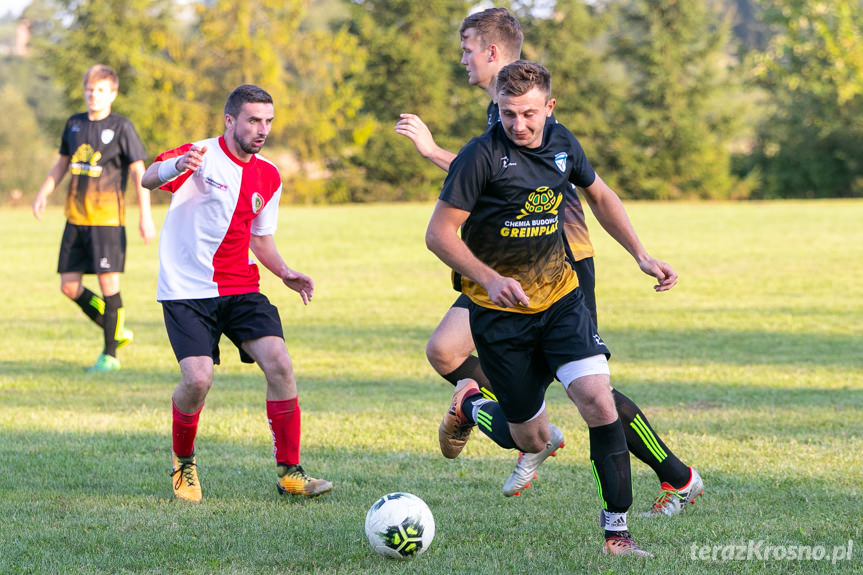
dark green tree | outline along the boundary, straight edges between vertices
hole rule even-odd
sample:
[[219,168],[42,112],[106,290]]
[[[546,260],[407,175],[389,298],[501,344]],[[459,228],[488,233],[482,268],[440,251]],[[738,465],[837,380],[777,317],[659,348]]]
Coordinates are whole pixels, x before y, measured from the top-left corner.
[[0,88],[0,109],[4,110],[5,118],[0,124],[0,203],[29,203],[41,184],[56,154],[56,147],[49,145],[39,130],[37,120],[33,110],[27,103],[23,95],[14,84],[8,83]]
[[408,0],[369,0],[356,3],[353,29],[369,52],[361,88],[365,99],[363,111],[375,120],[372,136],[363,154],[351,158],[351,164],[364,172],[367,185],[353,189],[353,199],[432,199],[438,191],[445,175],[441,170],[419,156],[410,140],[396,134],[392,128],[402,112],[417,113],[431,129],[439,145],[456,152],[470,137],[481,133],[484,128],[484,98],[480,91],[467,85],[463,68],[459,65],[460,55],[458,28],[470,5],[462,0],[433,0],[421,3]]
[[551,14],[538,13],[533,5],[523,6],[518,16],[525,34],[523,57],[543,64],[552,72],[552,95],[557,101],[555,115],[582,143],[593,165],[606,179],[613,178],[612,168],[616,159],[613,153],[615,135],[613,121],[620,118],[626,87],[622,65],[608,57],[607,48],[608,28],[612,20],[608,11],[584,0],[558,0]]
[[109,65],[116,69],[120,78],[120,95],[113,109],[133,121],[148,151],[153,154],[177,141],[177,133],[193,134],[200,132],[209,111],[202,102],[187,96],[195,93],[198,80],[190,73],[185,61],[186,50],[180,35],[182,23],[177,21],[175,7],[171,0],[35,0],[24,14],[32,21],[34,57],[42,61],[62,89],[69,110],[83,110],[83,74],[92,65],[98,63]]
[[863,145],[863,23],[860,0],[835,0],[828,5],[823,2],[799,0],[770,0],[766,14],[774,32],[767,51],[755,57],[753,71],[758,84],[770,94],[771,113],[761,127],[759,141],[751,162],[762,172],[765,184],[758,197],[838,197],[863,196],[863,163],[859,151]]
[[611,166],[622,189],[630,196],[651,199],[700,198],[723,198],[749,194],[745,184],[731,175],[731,146],[738,128],[734,118],[740,114],[731,95],[740,92],[739,83],[734,81],[731,72],[735,63],[727,51],[730,20],[708,1],[660,0],[629,0],[619,4],[620,11],[611,39],[613,54],[624,64],[627,84],[621,118],[613,119],[616,162]]

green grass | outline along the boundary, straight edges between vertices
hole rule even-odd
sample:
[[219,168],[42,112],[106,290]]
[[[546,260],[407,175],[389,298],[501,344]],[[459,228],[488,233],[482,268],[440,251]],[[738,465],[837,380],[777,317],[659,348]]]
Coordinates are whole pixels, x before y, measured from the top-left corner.
[[[5,271],[0,281],[0,556],[1,573],[536,573],[863,573],[863,422],[863,201],[628,205],[630,215],[649,250],[677,268],[682,280],[670,293],[654,294],[650,281],[594,222],[600,330],[612,351],[612,382],[640,404],[672,450],[702,473],[707,493],[689,513],[674,519],[646,520],[631,513],[630,525],[639,542],[658,556],[654,561],[602,557],[596,519],[599,503],[588,466],[587,430],[557,384],[548,390],[549,415],[567,434],[566,446],[523,496],[506,500],[499,491],[515,460],[478,433],[457,460],[443,460],[438,451],[435,431],[452,389],[425,362],[424,343],[452,300],[447,271],[424,247],[423,236],[431,205],[381,205],[320,208],[283,207],[277,241],[287,262],[316,280],[315,300],[310,307],[268,275],[262,289],[279,308],[298,378],[303,415],[303,461],[308,470],[335,483],[334,493],[313,502],[279,499],[264,413],[264,385],[257,367],[243,365],[227,343],[201,421],[197,445],[205,501],[194,507],[173,501],[169,483],[170,396],[179,376],[155,299],[157,247],[143,245],[133,225],[122,294],[136,341],[120,353],[124,371],[110,376],[85,375],[101,348],[99,331],[59,291],[55,268],[63,216],[55,207],[40,224],[25,208],[0,210],[0,247]],[[362,533],[365,511],[382,493],[410,490],[426,500],[436,517],[437,536],[430,550],[412,563],[394,563],[372,554]],[[851,561],[693,561],[692,546],[747,544],[750,540],[772,546],[805,545],[854,545]],[[633,459],[634,512],[647,508],[658,490],[654,474]]]

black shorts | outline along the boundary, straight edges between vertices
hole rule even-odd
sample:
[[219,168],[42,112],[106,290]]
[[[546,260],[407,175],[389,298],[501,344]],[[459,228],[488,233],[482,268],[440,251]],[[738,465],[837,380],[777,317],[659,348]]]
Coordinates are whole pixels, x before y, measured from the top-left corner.
[[469,297],[462,293],[459,296],[451,306],[451,308],[462,308],[469,309],[471,302]]
[[522,423],[535,416],[542,406],[547,388],[554,379],[558,368],[567,363],[601,354],[610,356],[610,352],[599,336],[584,302],[584,298],[580,288],[576,288],[545,311],[534,314],[525,314],[489,309],[473,304],[469,307],[471,328],[483,371],[488,377],[507,420],[513,423]]
[[594,257],[589,257],[575,262],[572,267],[576,272],[579,281],[579,285],[582,289],[585,304],[591,315],[594,324],[598,327],[595,291],[595,272]]
[[281,323],[277,308],[261,293],[254,292],[240,295],[223,296],[212,298],[162,301],[164,320],[169,339],[178,362],[186,357],[197,356],[207,356],[213,359],[214,364],[220,364],[219,342],[221,335],[225,334],[239,350],[241,362],[254,363],[253,359],[241,347],[242,342],[266,336],[284,337]]
[[126,239],[125,226],[85,226],[72,224],[67,221],[61,242],[57,273],[78,272],[92,274],[98,274],[124,271],[126,247]]

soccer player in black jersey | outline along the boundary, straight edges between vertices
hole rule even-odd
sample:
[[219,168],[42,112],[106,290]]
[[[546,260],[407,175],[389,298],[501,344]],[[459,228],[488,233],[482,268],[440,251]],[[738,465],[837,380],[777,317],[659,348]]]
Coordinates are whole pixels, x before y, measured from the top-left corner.
[[[119,77],[111,67],[95,64],[84,75],[84,92],[88,112],[73,115],[67,121],[62,137],[58,158],[39,190],[33,205],[34,217],[41,219],[49,196],[67,173],[71,173],[65,211],[67,222],[61,242],[58,270],[61,276],[61,292],[78,305],[103,331],[104,348],[89,372],[107,372],[121,369],[116,350],[131,342],[134,334],[124,327],[124,310],[120,293],[120,275],[124,270],[126,246],[125,221],[125,188],[130,175],[137,192],[139,207],[139,232],[145,243],[150,243],[155,236],[155,227],[151,216],[150,191],[140,184],[145,168],[146,152],[132,123],[127,119],[111,112],[112,105],[118,94]],[[84,273],[97,275],[102,297],[95,294],[82,284]]]
[[461,277],[461,291],[469,297],[470,325],[484,371],[491,383],[498,401],[487,399],[472,379],[462,379],[456,386],[451,405],[441,423],[441,448],[445,448],[446,438],[465,440],[471,427],[480,423],[480,429],[500,446],[536,453],[549,441],[549,427],[544,398],[548,385],[557,377],[589,427],[591,465],[603,505],[600,519],[605,532],[605,554],[650,556],[636,545],[628,530],[626,518],[632,499],[629,459],[624,428],[614,404],[607,360],[610,354],[595,327],[567,253],[566,241],[559,229],[567,206],[563,199],[571,184],[583,189],[601,225],[633,256],[642,271],[656,278],[655,291],[666,291],[677,283],[677,275],[669,265],[651,257],[642,246],[617,195],[596,174],[574,136],[552,118],[551,76],[542,65],[520,60],[501,68],[496,86],[502,121],[464,147],[453,161],[425,235],[428,248]]
[[[703,491],[703,483],[695,470],[681,462],[654,431],[646,417],[631,399],[614,389],[612,393],[626,433],[627,446],[633,454],[652,468],[659,477],[661,492],[646,515],[674,515],[679,513]],[[504,8],[492,8],[467,16],[460,27],[461,46],[463,54],[461,62],[467,69],[470,83],[486,90],[491,99],[487,111],[489,129],[498,122],[499,114],[494,81],[499,69],[519,58],[523,36],[518,20]],[[463,378],[473,378],[482,388],[490,386],[476,356],[472,355],[474,347],[467,311],[469,299],[462,293],[444,316],[427,344],[427,357],[435,370],[454,385]],[[595,324],[597,320],[594,290],[593,251],[580,200],[574,188],[569,187],[564,196],[566,207],[562,224],[570,255],[587,306]],[[419,153],[447,172],[456,155],[437,145],[427,126],[415,114],[402,114],[395,131],[411,139]],[[555,437],[539,453],[523,453],[503,489],[505,496],[516,495],[535,477],[537,468],[558,446],[563,434],[552,424],[550,430]],[[450,446],[457,456],[458,444]]]

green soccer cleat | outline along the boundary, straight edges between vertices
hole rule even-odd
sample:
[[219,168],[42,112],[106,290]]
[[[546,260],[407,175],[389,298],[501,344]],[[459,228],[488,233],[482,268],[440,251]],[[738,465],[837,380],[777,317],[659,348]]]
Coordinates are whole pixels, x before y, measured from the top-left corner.
[[98,373],[116,371],[121,369],[121,365],[118,359],[112,356],[102,353],[92,367],[87,370],[88,373]]

